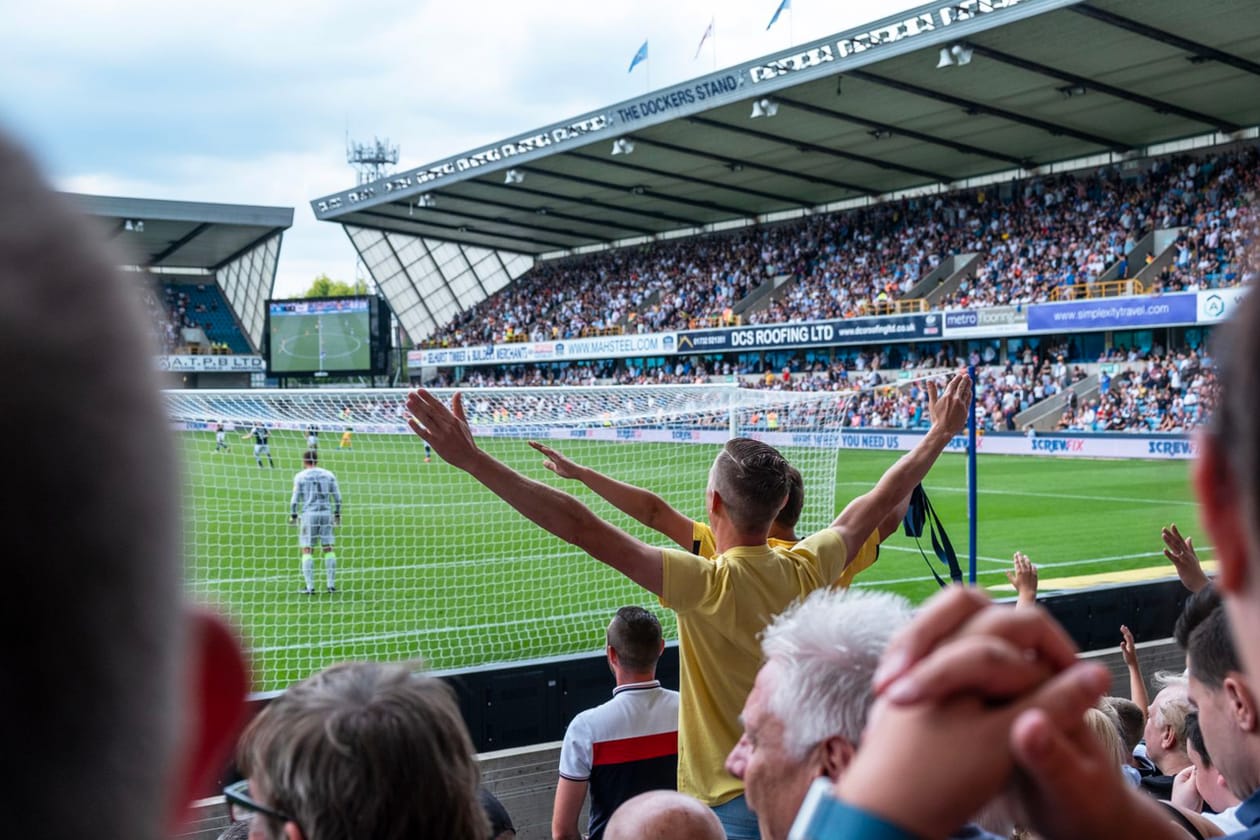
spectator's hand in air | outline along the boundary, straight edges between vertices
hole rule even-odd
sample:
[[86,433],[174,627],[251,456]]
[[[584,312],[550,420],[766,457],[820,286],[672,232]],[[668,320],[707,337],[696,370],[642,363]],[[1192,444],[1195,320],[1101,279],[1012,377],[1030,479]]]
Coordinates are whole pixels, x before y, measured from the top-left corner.
[[1183,585],[1192,592],[1197,592],[1209,584],[1209,579],[1202,569],[1201,562],[1192,544],[1192,538],[1183,538],[1174,522],[1161,530],[1161,536],[1165,546],[1164,555],[1174,566]]
[[544,455],[545,459],[543,465],[561,478],[568,479],[575,479],[579,478],[580,465],[551,448],[541,443],[530,440],[529,445],[535,450]]
[[932,428],[947,432],[952,436],[958,434],[965,427],[972,397],[972,383],[965,370],[959,370],[941,392],[935,382],[929,381],[926,386],[929,400],[929,412]]
[[1127,667],[1132,668],[1139,667],[1138,656],[1134,637],[1130,629],[1123,624],[1120,629],[1122,636],[1120,647],[1123,659]]
[[467,471],[480,451],[473,440],[464,411],[462,393],[458,392],[453,397],[450,410],[428,391],[418,387],[408,394],[406,404],[409,425],[416,434],[432,447],[448,464]]
[[1038,589],[1038,574],[1037,567],[1021,552],[1016,551],[1013,558],[1013,568],[1005,572],[1009,582],[1014,588],[1017,594],[1017,605],[1022,607],[1035,603]]

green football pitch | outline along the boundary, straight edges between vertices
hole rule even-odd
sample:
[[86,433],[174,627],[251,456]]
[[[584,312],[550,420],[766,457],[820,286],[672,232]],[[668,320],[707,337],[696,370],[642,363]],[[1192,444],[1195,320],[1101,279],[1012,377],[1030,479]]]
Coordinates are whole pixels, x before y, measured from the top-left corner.
[[[321,464],[337,473],[345,500],[343,522],[337,533],[337,593],[324,593],[323,561],[315,561],[317,596],[302,596],[296,529],[287,524],[289,493],[305,442],[297,431],[275,431],[271,443],[277,468],[258,469],[249,444],[234,438],[229,452],[215,454],[213,433],[184,433],[188,520],[185,524],[190,587],[195,597],[221,607],[236,620],[252,653],[256,689],[280,688],[331,662],[350,658],[419,659],[435,670],[456,669],[601,649],[607,619],[621,604],[655,605],[651,595],[564,543],[540,532],[462,473],[439,461],[423,463],[423,445],[412,436],[356,435],[351,449],[339,449],[334,434],[321,441]],[[1088,460],[981,455],[978,470],[978,571],[980,586],[1003,585],[1013,551],[1025,551],[1040,567],[1044,593],[1060,579],[1128,569],[1163,567],[1159,528],[1174,521],[1187,533],[1199,533],[1185,462]],[[703,489],[714,446],[573,441],[559,447],[568,455],[659,493],[689,516],[703,517]],[[858,577],[855,585],[893,590],[920,602],[937,588],[914,540],[899,533],[884,544],[878,563]],[[946,453],[924,483],[965,566],[968,553],[965,456]],[[843,450],[838,456],[836,498],[827,505],[807,492],[806,517],[822,521],[873,484],[899,453]],[[521,440],[482,441],[490,451],[532,477],[561,487],[646,539],[662,543],[573,482],[561,481],[541,467],[541,458]],[[671,613],[658,609],[669,636],[675,634]],[[926,538],[922,547],[945,577]]]

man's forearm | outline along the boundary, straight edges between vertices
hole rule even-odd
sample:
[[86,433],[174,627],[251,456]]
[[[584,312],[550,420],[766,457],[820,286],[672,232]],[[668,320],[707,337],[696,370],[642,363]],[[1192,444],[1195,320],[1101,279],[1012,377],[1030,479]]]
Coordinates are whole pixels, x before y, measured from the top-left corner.
[[580,482],[622,512],[649,528],[657,528],[656,520],[660,507],[664,502],[660,497],[648,490],[616,480],[589,467],[582,467],[578,475]]
[[901,457],[893,466],[888,469],[870,492],[851,502],[832,525],[845,530],[852,541],[851,553],[859,547],[879,525],[881,521],[905,499],[924,478],[952,438],[948,433],[933,428],[929,431],[915,448]]
[[584,531],[589,521],[595,514],[573,496],[523,475],[484,452],[479,452],[476,460],[467,470],[472,476],[530,521],[552,534],[570,543],[581,545]]

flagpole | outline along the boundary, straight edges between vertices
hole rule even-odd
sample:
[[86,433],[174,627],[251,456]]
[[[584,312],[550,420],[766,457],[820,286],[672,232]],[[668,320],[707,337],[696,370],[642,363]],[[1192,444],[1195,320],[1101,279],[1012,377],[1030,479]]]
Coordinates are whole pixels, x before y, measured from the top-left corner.
[[713,71],[717,70],[716,34],[715,13],[711,18],[711,23],[713,27],[711,38],[711,51],[713,63]]

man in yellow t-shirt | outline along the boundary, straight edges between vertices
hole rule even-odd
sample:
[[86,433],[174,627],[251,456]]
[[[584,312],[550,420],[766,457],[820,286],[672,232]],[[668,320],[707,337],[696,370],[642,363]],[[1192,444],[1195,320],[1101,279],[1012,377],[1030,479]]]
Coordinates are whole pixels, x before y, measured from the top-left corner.
[[[528,445],[545,456],[544,466],[562,478],[577,480],[622,512],[673,541],[684,549],[704,558],[713,559],[718,553],[712,529],[705,523],[692,520],[652,491],[617,480],[579,464],[550,447],[531,440]],[[907,496],[883,520],[836,579],[829,584],[836,588],[847,588],[858,574],[872,566],[878,559],[880,544],[897,530],[904,519],[909,502]],[[805,495],[803,479],[798,469],[789,465],[787,469],[789,483],[787,500],[771,525],[767,540],[769,547],[788,548],[801,541],[795,530],[803,509]]]
[[913,491],[965,423],[971,398],[971,380],[960,373],[939,393],[935,382],[927,385],[932,425],[916,447],[901,457],[868,493],[852,501],[828,527],[789,548],[771,548],[766,541],[772,522],[788,498],[788,464],[772,446],[743,437],[726,442],[711,468],[705,502],[718,556],[710,560],[684,551],[654,548],[607,522],[570,495],[522,475],[477,447],[465,418],[462,394],[456,394],[449,409],[426,389],[411,390],[406,401],[409,425],[451,466],[465,471],[538,526],[573,544],[656,595],[678,615],[681,659],[679,749],[679,789],[714,808],[730,837],[757,838],[756,820],[743,802],[742,783],[725,771],[724,760],[741,735],[739,715],[761,662],[757,636],[773,616],[804,595],[837,579],[885,516]]

